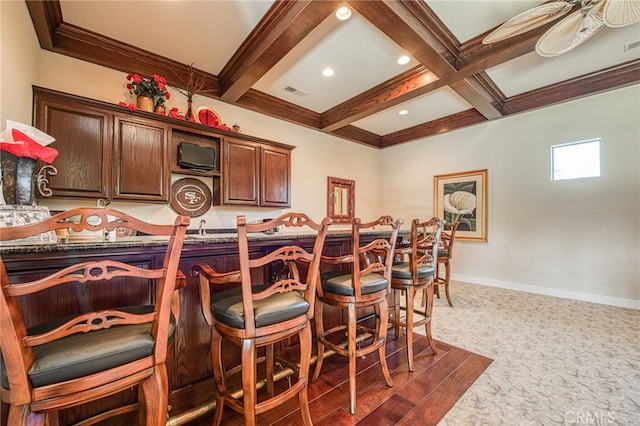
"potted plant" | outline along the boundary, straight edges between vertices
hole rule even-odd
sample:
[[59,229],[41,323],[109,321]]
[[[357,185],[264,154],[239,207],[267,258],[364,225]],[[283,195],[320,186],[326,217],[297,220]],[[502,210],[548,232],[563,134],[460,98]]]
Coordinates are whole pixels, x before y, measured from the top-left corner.
[[153,112],[155,107],[161,106],[164,110],[164,102],[170,98],[170,94],[167,89],[166,84],[166,79],[158,75],[154,74],[152,78],[143,77],[136,73],[131,73],[126,76],[129,82],[126,87],[131,93],[136,95],[136,105],[138,109],[150,112]]

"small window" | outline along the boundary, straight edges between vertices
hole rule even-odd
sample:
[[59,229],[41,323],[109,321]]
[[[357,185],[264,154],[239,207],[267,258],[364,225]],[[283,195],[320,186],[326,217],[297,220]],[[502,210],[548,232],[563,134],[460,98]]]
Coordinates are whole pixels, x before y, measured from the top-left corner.
[[551,146],[552,168],[552,180],[573,179],[587,177],[600,177],[600,138],[591,140],[573,143]]

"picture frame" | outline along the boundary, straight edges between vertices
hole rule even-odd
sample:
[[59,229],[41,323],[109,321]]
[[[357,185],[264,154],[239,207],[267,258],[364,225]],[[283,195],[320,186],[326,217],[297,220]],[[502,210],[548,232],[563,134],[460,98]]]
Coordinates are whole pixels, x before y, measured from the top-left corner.
[[488,169],[446,174],[434,176],[434,196],[435,216],[442,218],[449,222],[461,222],[456,232],[456,239],[461,240],[481,242],[487,242],[487,204],[488,200],[487,185]]
[[328,177],[327,202],[327,216],[332,219],[333,223],[349,223],[355,218],[355,181],[353,180],[332,177]]

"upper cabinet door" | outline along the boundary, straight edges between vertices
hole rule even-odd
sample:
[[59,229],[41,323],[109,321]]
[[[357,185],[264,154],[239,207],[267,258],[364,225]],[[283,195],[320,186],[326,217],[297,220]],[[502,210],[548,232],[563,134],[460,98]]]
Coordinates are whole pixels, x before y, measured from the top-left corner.
[[110,166],[110,116],[105,112],[84,106],[75,105],[51,99],[35,96],[35,126],[56,139],[50,146],[60,152],[52,164],[57,170],[57,174],[49,178],[49,186],[55,197],[88,198],[109,198],[111,189],[109,184]]
[[289,150],[264,145],[261,149],[261,205],[271,207],[290,207],[290,191],[291,173],[290,169],[291,159],[291,151]]
[[114,187],[113,200],[145,201],[150,202],[169,202],[170,182],[168,136],[168,131],[167,127],[153,121],[134,118],[116,116],[115,121],[114,140],[113,183]]
[[259,191],[259,173],[260,149],[259,145],[234,139],[226,139],[224,145],[225,146],[224,153],[225,156],[223,170],[224,179],[223,204],[260,206]]

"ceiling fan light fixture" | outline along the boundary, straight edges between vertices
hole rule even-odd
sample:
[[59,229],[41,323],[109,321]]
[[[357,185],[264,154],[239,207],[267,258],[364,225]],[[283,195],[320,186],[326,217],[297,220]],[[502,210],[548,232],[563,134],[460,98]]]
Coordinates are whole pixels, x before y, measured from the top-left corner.
[[546,3],[526,11],[512,18],[494,30],[482,40],[482,44],[489,44],[498,42],[534,29],[565,15],[570,11],[575,3],[574,1],[557,1]]
[[599,2],[589,9],[576,11],[556,24],[550,29],[537,41],[535,49],[538,54],[544,57],[552,57],[560,55],[569,51],[578,46],[604,27],[602,12],[604,6],[604,2]]
[[603,12],[603,20],[606,26],[616,28],[622,27],[640,22],[640,0],[607,0]]

